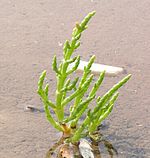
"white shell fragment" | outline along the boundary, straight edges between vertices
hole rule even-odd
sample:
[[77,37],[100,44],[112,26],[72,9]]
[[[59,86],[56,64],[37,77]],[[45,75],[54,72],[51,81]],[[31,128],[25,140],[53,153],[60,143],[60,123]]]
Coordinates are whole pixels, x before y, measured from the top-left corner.
[[[105,70],[106,77],[107,76],[116,76],[124,71],[123,68],[119,67],[117,67],[106,65],[95,63],[93,63],[91,69],[92,73],[97,74],[99,74]],[[88,62],[80,60],[80,63],[77,70],[78,71],[80,72],[81,70],[81,72],[84,71],[84,67],[87,66]],[[69,69],[71,69],[74,65],[74,63],[73,63],[69,65]]]
[[80,153],[81,154],[83,158],[94,158],[93,150],[90,145],[90,144],[87,140],[82,138],[83,139],[80,139],[79,149]]

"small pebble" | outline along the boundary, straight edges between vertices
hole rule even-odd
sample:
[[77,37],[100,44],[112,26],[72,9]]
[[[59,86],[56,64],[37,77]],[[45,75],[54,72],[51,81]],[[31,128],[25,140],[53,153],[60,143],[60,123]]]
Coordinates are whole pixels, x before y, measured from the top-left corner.
[[29,105],[25,106],[25,111],[30,112],[40,112],[41,110],[37,108],[32,105]]
[[58,43],[58,44],[61,48],[63,44],[64,43],[58,42]]

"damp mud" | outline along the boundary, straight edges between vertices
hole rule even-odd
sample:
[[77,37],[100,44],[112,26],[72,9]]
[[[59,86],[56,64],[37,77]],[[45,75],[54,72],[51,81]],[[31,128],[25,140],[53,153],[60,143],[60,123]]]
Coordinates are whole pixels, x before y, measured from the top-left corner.
[[[126,137],[127,138],[117,136],[113,135],[104,135],[100,133],[105,133],[104,130],[105,132],[104,128],[107,126],[105,125],[101,127],[100,126],[98,133],[97,131],[99,139],[96,141],[93,140],[88,138],[83,138],[88,141],[92,149],[93,150],[91,150],[95,158],[104,158],[106,157],[111,158],[115,158],[119,157],[124,158],[129,157],[144,158],[148,158],[149,156],[149,149],[143,148],[139,148],[135,146],[134,145],[136,138]],[[63,138],[60,139],[60,140],[53,144],[53,146],[46,152],[45,157],[46,158],[59,158],[64,157],[63,154],[63,152],[65,156],[65,153],[70,152],[74,149],[70,148],[64,149],[62,153],[60,149],[65,145],[63,142]],[[79,146],[80,142],[74,147],[76,150],[76,152],[74,152],[75,157],[79,158],[83,158],[82,157],[79,150]],[[70,157],[71,154],[66,154],[67,155]],[[114,142],[114,138],[117,142],[117,143]],[[126,139],[126,142],[125,140]]]
[[[42,107],[42,103],[37,94],[37,84],[39,76],[43,70],[47,69],[47,82],[50,82],[50,92],[51,100],[54,100],[55,95],[56,79],[51,67],[52,58],[55,53],[58,57],[59,61],[62,57],[63,42],[70,38],[72,29],[76,21],[80,21],[88,13],[93,10],[97,12],[84,35],[81,39],[81,47],[76,53],[81,55],[81,59],[85,61],[89,60],[90,56],[96,54],[96,63],[122,67],[125,69],[125,73],[115,77],[106,77],[99,91],[98,95],[104,94],[108,89],[127,74],[132,73],[132,78],[125,86],[120,89],[120,95],[112,113],[104,123],[105,127],[101,131],[106,140],[109,141],[118,152],[118,157],[115,153],[113,157],[126,158],[146,158],[150,157],[150,118],[149,113],[150,95],[150,45],[149,47],[150,39],[150,0],[124,0],[120,1],[112,0],[63,0],[59,1],[53,0],[32,0],[28,1],[16,0],[1,0],[0,3],[0,93],[0,158],[44,158],[47,152],[53,144],[57,142],[61,136],[56,130],[52,128],[46,119]],[[109,158],[110,156],[103,143],[99,145],[102,158]],[[26,108],[31,105],[37,110]]]
[[110,157],[114,157],[114,155],[118,155],[118,153],[117,151],[111,143],[111,142],[105,139],[101,133],[101,128],[100,128],[95,132],[93,133],[94,139],[91,137],[87,137],[81,138],[79,142],[75,144],[65,143],[65,138],[61,137],[59,141],[54,144],[48,151],[45,158],[69,158],[71,157],[82,158],[84,155],[91,158],[95,157],[96,158],[101,158],[103,154],[102,154],[104,150],[103,148],[102,151],[100,147],[101,145],[102,144],[107,152],[106,154],[110,156]]

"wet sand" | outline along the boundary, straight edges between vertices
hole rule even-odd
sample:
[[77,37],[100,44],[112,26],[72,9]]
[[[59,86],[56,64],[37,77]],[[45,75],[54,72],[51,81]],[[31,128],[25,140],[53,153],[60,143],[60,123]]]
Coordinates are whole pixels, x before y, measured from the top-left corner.
[[119,155],[118,157],[129,158],[133,157],[138,158],[146,158],[150,157],[150,136],[149,129],[150,125],[149,108],[150,99],[149,95],[150,91],[150,61],[150,1],[148,0],[93,0],[94,1],[86,0],[63,0],[59,1],[47,0],[32,0],[28,1],[18,0],[0,0],[0,81],[0,158],[42,158],[53,143],[59,138],[59,134],[51,127],[45,118],[44,113],[38,112],[30,112],[24,109],[28,105],[32,105],[38,108],[42,108],[42,104],[36,92],[38,79],[40,74],[44,69],[48,70],[47,81],[50,81],[51,88],[50,93],[51,99],[54,100],[54,93],[56,82],[54,75],[51,68],[51,62],[54,54],[58,55],[60,60],[62,57],[62,44],[66,39],[70,39],[72,29],[76,21],[80,21],[89,11],[96,10],[96,15],[92,20],[88,28],[82,37],[82,44],[80,48],[76,53],[80,54],[83,60],[88,60],[92,54],[96,54],[96,62],[103,64],[125,67],[126,73],[119,76],[110,78],[106,77],[99,94],[102,94],[128,73],[132,73],[132,78],[120,91],[120,96],[112,113],[109,118],[105,121],[107,128],[103,132],[106,136],[114,145],[118,149]]

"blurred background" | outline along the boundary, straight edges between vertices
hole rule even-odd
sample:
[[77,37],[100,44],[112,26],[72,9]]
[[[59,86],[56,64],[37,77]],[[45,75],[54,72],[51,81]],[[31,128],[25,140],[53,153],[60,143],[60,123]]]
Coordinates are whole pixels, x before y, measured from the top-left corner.
[[[75,53],[82,55],[82,60],[88,60],[91,55],[95,54],[97,63],[122,67],[126,70],[125,73],[115,77],[106,77],[99,94],[103,94],[108,89],[127,74],[132,73],[132,78],[120,91],[120,96],[112,113],[105,122],[106,128],[102,131],[105,136],[114,146],[118,150],[119,158],[146,158],[150,157],[150,134],[149,130],[150,124],[149,110],[150,96],[149,98],[150,90],[150,29],[150,0],[71,0],[25,0],[1,0],[0,5],[0,96],[0,158],[25,158],[29,157],[34,158],[42,158],[50,147],[60,136],[50,125],[45,118],[44,112],[30,112],[25,107],[29,105],[42,109],[43,106],[36,92],[38,79],[41,72],[45,69],[48,70],[47,79],[50,83],[50,96],[53,101],[56,82],[55,74],[52,72],[51,63],[53,55],[57,54],[59,61],[62,57],[62,50],[64,41],[71,38],[71,33],[75,23],[81,21],[85,15],[94,10],[96,11],[96,15],[92,19],[87,30],[83,34],[81,41],[81,46]],[[102,149],[102,153],[107,154],[107,151]]]

